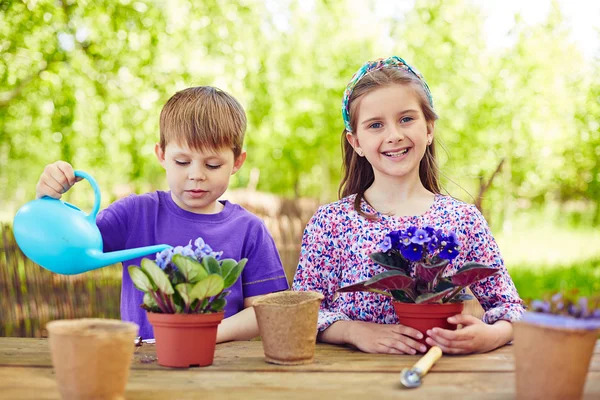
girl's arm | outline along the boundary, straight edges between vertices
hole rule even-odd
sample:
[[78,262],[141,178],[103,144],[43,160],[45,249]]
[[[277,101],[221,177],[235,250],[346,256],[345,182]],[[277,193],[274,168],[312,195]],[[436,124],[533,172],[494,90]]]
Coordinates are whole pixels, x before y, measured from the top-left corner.
[[244,309],[238,313],[222,321],[218,328],[217,335],[217,343],[240,340],[248,340],[253,338],[259,336],[259,331],[255,313],[252,303],[262,296],[252,296],[244,299]]
[[483,320],[467,315],[456,315],[448,319],[449,323],[463,325],[463,328],[455,331],[436,328],[428,332],[427,344],[440,346],[445,353],[454,354],[463,354],[487,352],[504,345],[512,340],[513,332],[512,321],[519,320],[525,310],[522,302],[501,257],[498,246],[483,215],[473,206],[469,206],[468,230],[468,247],[465,262],[476,262],[497,268],[499,272],[469,287],[485,310]]
[[499,320],[512,321],[519,320],[525,310],[515,286],[505,266],[498,246],[483,215],[474,206],[470,206],[470,212],[469,247],[465,262],[473,261],[499,269],[498,273],[474,284],[470,288],[481,304],[485,311],[483,321],[489,324],[494,324]]
[[[339,221],[332,221],[335,217],[335,213],[329,212],[322,207],[312,218],[305,230],[303,238],[299,263],[294,279],[292,289],[298,291],[315,291],[324,295],[319,312],[317,325],[318,333],[317,339],[323,342],[335,344],[347,344],[352,345],[365,352],[374,353],[414,354],[418,351],[425,351],[425,347],[410,337],[421,338],[421,333],[414,329],[400,325],[387,325],[370,322],[354,321],[343,311],[349,307],[344,294],[337,298],[336,291],[340,286],[340,266],[345,264],[344,249],[347,244],[344,239],[339,233],[338,229],[344,230],[344,223]],[[357,304],[357,307],[367,307],[367,304]]]

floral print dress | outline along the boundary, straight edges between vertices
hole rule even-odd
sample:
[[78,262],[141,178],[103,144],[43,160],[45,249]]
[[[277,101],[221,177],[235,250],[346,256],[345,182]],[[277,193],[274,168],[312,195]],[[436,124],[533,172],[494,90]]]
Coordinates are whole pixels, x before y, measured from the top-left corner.
[[355,194],[336,202],[320,207],[308,223],[304,232],[299,263],[293,282],[293,291],[309,290],[319,292],[325,296],[321,304],[318,321],[319,332],[325,330],[333,323],[340,320],[351,320],[390,324],[397,324],[398,320],[393,308],[391,298],[377,293],[363,292],[335,293],[337,289],[368,279],[385,270],[369,258],[370,254],[377,251],[386,234],[394,230],[405,230],[410,226],[424,227],[430,225],[446,234],[453,230],[461,243],[460,253],[445,269],[443,276],[453,275],[465,262],[476,262],[497,268],[500,272],[470,286],[471,290],[485,310],[483,321],[490,324],[500,320],[514,321],[520,319],[524,311],[523,304],[505,267],[497,245],[483,216],[476,207],[448,196],[436,195],[432,206],[422,215],[397,217],[380,214],[363,199],[360,206],[363,212],[377,215],[377,220],[370,220],[358,214],[354,207]]

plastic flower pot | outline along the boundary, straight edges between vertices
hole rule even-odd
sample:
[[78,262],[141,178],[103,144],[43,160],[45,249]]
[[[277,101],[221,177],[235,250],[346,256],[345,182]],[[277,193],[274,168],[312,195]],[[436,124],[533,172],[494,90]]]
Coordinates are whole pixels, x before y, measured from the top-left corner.
[[582,397],[589,366],[596,341],[600,332],[600,320],[577,319],[566,316],[532,312],[526,312],[522,320],[514,323],[514,352],[516,367],[516,390],[518,399],[578,399]]
[[49,335],[49,342],[52,360],[60,393],[63,399],[123,399],[135,345],[134,341],[138,331],[138,326],[134,323],[108,319],[75,319],[51,321],[46,325]]
[[303,292],[286,291],[269,294],[254,302],[253,306],[255,310],[263,345],[266,362],[284,365],[296,365],[312,363],[314,358],[317,330],[318,313],[321,301],[325,297],[320,293],[307,291]]
[[393,304],[395,311],[399,319],[399,323],[406,326],[411,327],[419,331],[423,334],[423,339],[417,341],[423,344],[428,348],[431,348],[425,341],[427,334],[427,330],[431,329],[435,327],[451,330],[456,330],[457,324],[451,324],[446,320],[450,317],[462,313],[465,304],[461,302],[440,304],[436,303],[432,304],[425,304],[405,303],[394,301]]
[[153,327],[156,344],[157,361],[159,365],[170,367],[185,368],[199,366],[207,366],[213,363],[218,325],[223,320],[224,312],[205,314],[166,314],[147,312],[148,318]]

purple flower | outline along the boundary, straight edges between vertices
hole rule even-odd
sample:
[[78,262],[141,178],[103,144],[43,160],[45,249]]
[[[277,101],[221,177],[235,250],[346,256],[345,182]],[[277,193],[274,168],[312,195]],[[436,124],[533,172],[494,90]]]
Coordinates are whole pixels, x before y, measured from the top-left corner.
[[430,236],[430,239],[428,243],[427,244],[427,249],[430,253],[434,253],[437,250],[440,243],[438,236],[437,236],[434,234]]
[[588,299],[585,297],[581,297],[579,300],[579,306],[581,313],[582,316],[584,316],[588,314]]
[[410,226],[406,231],[405,235],[412,239],[412,236],[413,238],[417,229],[417,227],[415,226]]
[[[193,259],[199,262],[201,262],[204,257],[209,256],[213,256],[218,260],[221,256],[223,252],[214,252],[210,246],[204,242],[200,236],[195,241],[193,246],[191,241],[185,246],[177,246],[174,248],[168,248],[156,254],[155,261],[160,268],[164,270],[169,266],[175,270],[177,270],[176,266],[171,262],[174,255],[179,254]],[[193,249],[194,245],[197,249]]]
[[192,248],[191,239],[187,246],[176,246],[174,249],[174,254],[180,254],[184,256],[190,257],[194,257],[194,251]]
[[381,251],[386,252],[392,248],[392,241],[389,235],[385,237],[383,241],[379,246]]
[[427,233],[428,236],[431,237],[435,236],[435,231],[436,231],[434,227],[427,225],[424,229]]
[[401,232],[399,231],[393,231],[388,234],[388,235],[391,241],[391,247],[393,248],[397,248],[401,240]]
[[197,248],[194,252],[195,258],[200,262],[204,257],[211,256],[218,260],[223,252],[214,252],[210,246],[204,242],[204,240],[199,236],[194,243]]
[[542,301],[538,300],[534,300],[533,302],[532,300],[531,306],[532,310],[536,312],[546,312],[546,313],[550,312],[550,304],[547,302]]
[[169,264],[170,263],[174,253],[174,249],[172,248],[168,248],[156,254],[155,263],[162,269],[164,270]]
[[560,301],[562,298],[562,293],[556,293],[551,297],[551,301],[555,303]]
[[411,237],[406,235],[403,235],[400,239],[401,244],[405,247],[405,246],[409,246],[412,242],[411,241]]
[[454,232],[450,232],[448,236],[441,235],[440,242],[442,249],[439,255],[439,257],[443,259],[452,260],[458,256],[459,252],[460,244],[458,238]]
[[403,257],[410,261],[418,261],[421,259],[423,252],[423,247],[424,246],[413,243],[411,243],[411,244],[401,249],[401,253]]
[[411,242],[421,245],[422,245],[430,240],[426,230],[422,229],[416,229],[414,233],[414,235],[411,239]]
[[459,248],[457,245],[451,244],[447,244],[442,250],[439,254],[438,256],[442,259],[452,260],[458,256],[459,252]]

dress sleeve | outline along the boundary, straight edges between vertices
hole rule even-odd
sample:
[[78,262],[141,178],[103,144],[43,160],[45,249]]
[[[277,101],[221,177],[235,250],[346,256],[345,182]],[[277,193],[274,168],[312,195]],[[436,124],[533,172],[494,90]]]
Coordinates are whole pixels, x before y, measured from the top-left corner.
[[476,262],[499,269],[498,273],[489,277],[470,286],[471,291],[478,299],[485,311],[483,321],[490,324],[494,323],[499,320],[515,321],[521,319],[524,312],[523,302],[518,295],[516,288],[505,266],[497,244],[484,217],[476,207],[471,205],[469,209],[470,218],[466,218],[470,223],[468,238],[466,262]]
[[335,233],[335,224],[325,208],[320,208],[311,219],[305,229],[303,236],[299,264],[296,271],[292,287],[296,291],[315,291],[324,295],[319,311],[317,328],[320,332],[325,330],[333,323],[340,320],[352,320],[334,305],[336,291],[338,287],[339,275],[339,264],[341,248],[338,243],[339,239]]

